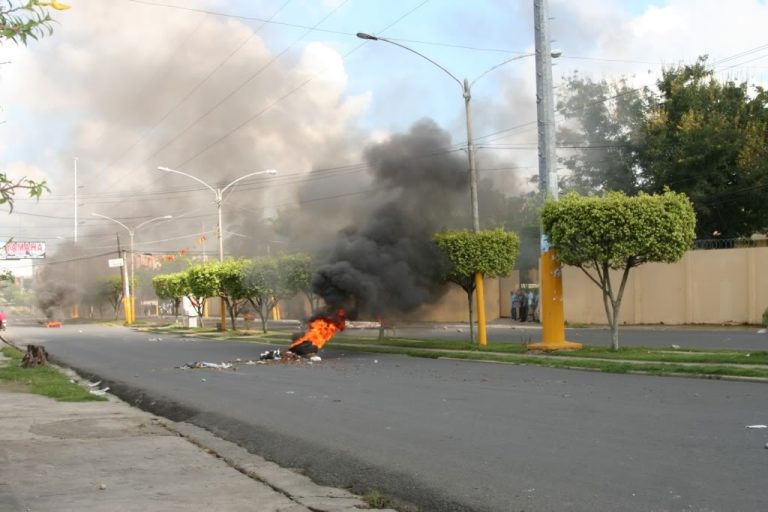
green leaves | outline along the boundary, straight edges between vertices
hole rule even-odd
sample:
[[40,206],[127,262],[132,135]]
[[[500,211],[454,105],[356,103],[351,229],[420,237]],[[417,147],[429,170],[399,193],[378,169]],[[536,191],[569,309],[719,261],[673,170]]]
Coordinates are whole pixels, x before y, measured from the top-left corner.
[[679,260],[691,246],[695,233],[695,216],[691,203],[685,195],[668,191],[660,195],[641,194],[631,198],[620,192],[607,193],[605,197],[583,197],[574,193],[568,194],[558,201],[549,201],[541,212],[543,229],[562,261],[567,265],[584,266],[607,263],[610,268],[619,269],[636,266],[645,262],[673,262]]
[[5,39],[18,43],[26,45],[29,39],[37,39],[42,36],[52,34],[53,30],[51,25],[52,19],[46,7],[51,7],[61,11],[60,6],[65,5],[57,2],[42,2],[32,1],[20,2],[9,0],[3,0],[0,4],[0,44]]
[[498,230],[485,230],[478,233],[466,231],[446,231],[434,235],[433,240],[446,256],[450,263],[450,269],[445,279],[461,286],[469,293],[474,289],[473,278],[475,273],[481,273],[486,277],[500,277],[509,275],[512,271],[519,251],[519,239],[517,234]]
[[183,297],[190,293],[186,280],[186,273],[183,272],[168,274],[161,274],[153,277],[152,284],[156,294],[159,299],[168,299],[175,300]]
[[697,217],[697,234],[699,238],[726,237],[748,237],[754,233],[768,231],[768,201],[764,201],[768,179],[768,94],[761,88],[719,79],[704,57],[694,63],[665,69],[654,90],[629,88],[624,80],[596,82],[575,75],[566,82],[560,110],[568,119],[559,134],[561,160],[571,171],[564,179],[565,188],[584,194],[602,193],[609,191],[663,193],[665,187],[687,194],[693,204]]
[[38,182],[24,178],[13,180],[7,176],[5,172],[0,172],[0,204],[8,204],[10,212],[13,212],[15,192],[18,190],[28,189],[30,197],[39,198],[45,191],[49,191],[45,180]]
[[[601,288],[607,317],[612,331],[612,346],[618,350],[618,321],[621,302],[629,272],[632,268],[646,262],[677,262],[691,246],[694,238],[696,220],[692,204],[684,194],[667,191],[660,195],[640,194],[631,198],[620,192],[611,192],[602,197],[584,197],[574,193],[568,194],[558,201],[548,201],[541,212],[543,230],[563,263],[581,268],[594,283]],[[623,271],[618,289],[613,287],[610,269]]]

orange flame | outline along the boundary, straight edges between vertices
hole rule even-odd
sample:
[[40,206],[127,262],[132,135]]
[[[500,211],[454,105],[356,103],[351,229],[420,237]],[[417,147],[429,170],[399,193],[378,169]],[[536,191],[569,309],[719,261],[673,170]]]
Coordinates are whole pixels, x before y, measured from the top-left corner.
[[319,350],[338,332],[344,330],[346,313],[343,309],[339,309],[334,318],[327,316],[319,316],[310,322],[309,326],[305,334],[293,341],[289,348],[289,350],[301,344],[307,340]]

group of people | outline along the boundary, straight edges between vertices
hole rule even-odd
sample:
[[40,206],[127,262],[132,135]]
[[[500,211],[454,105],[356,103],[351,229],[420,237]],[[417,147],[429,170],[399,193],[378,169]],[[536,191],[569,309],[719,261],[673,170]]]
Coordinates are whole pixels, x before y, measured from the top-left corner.
[[534,322],[538,321],[538,293],[518,289],[511,294],[511,317],[512,321],[516,321],[525,322],[530,321]]

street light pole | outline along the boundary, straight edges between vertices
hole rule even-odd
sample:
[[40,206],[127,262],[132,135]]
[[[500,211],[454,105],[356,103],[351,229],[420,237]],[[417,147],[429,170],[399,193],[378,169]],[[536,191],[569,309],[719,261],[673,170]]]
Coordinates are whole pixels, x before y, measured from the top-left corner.
[[93,212],[92,215],[109,220],[118,224],[129,232],[131,264],[130,267],[130,280],[126,280],[125,290],[126,300],[131,307],[126,308],[126,323],[130,325],[135,322],[135,290],[132,285],[135,279],[135,264],[134,241],[135,231],[146,225],[159,220],[171,219],[173,215],[168,215],[156,217],[143,222],[132,228],[117,220],[102,214]]
[[[215,188],[198,178],[190,174],[163,166],[158,166],[157,169],[166,172],[176,173],[192,179],[198,182],[214,193],[218,219],[217,226],[217,233],[219,249],[219,261],[224,262],[223,229],[223,216],[222,212],[223,194],[231,187],[242,180],[254,176],[264,174],[272,176],[276,175],[277,171],[273,169],[266,170],[249,173],[234,180],[222,188],[219,187]],[[226,320],[225,301],[223,295],[220,298],[220,331],[226,331]]]
[[[471,86],[488,73],[509,62],[535,55],[531,54],[519,55],[506,60],[490,68],[478,76],[471,82],[466,79],[460,80],[448,70],[433,60],[407,46],[386,38],[372,35],[367,33],[359,32],[356,37],[366,40],[386,42],[402,48],[428,61],[440,69],[460,85],[465,104],[466,129],[467,133],[467,150],[469,167],[472,226],[475,233],[480,232],[477,170],[476,167],[473,137],[471,106]],[[474,277],[476,292],[476,305],[478,321],[478,344],[487,345],[483,275],[477,272]],[[472,324],[472,318],[470,318],[470,328]]]

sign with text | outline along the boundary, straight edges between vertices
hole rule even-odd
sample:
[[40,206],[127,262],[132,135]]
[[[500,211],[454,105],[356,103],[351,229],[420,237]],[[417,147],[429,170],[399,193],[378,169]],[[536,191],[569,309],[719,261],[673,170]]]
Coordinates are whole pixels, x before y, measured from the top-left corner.
[[9,241],[4,247],[0,248],[0,259],[7,260],[30,259],[40,259],[45,258],[46,246],[45,242],[23,242]]
[[110,259],[108,260],[108,264],[109,268],[111,268],[122,267],[124,263],[122,258],[117,258],[115,259]]

